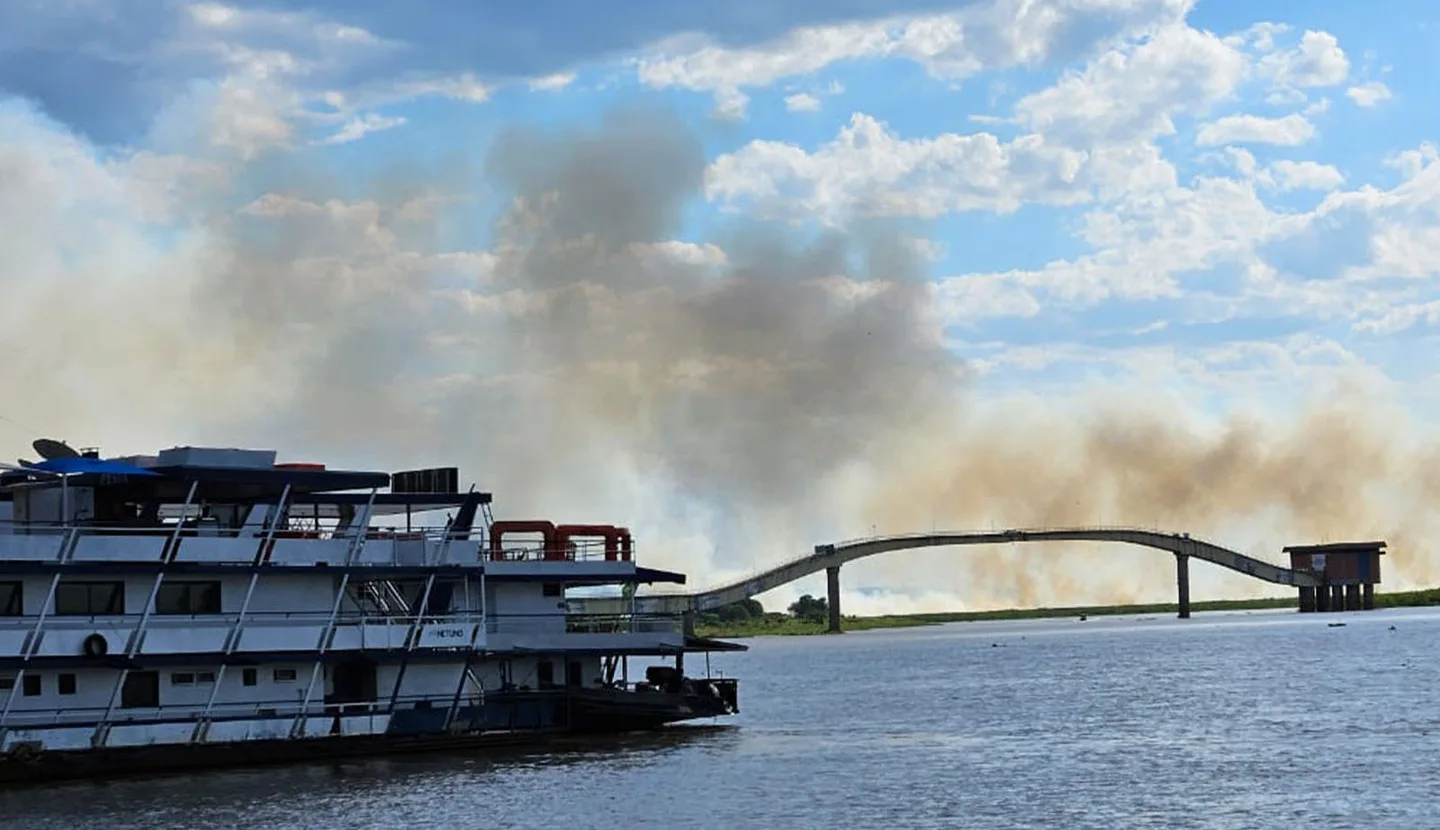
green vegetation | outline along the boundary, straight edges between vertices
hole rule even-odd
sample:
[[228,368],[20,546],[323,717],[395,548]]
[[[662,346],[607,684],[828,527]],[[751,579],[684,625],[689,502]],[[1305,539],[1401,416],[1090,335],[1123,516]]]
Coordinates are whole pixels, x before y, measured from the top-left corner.
[[[752,599],[697,616],[696,631],[700,636],[742,638],[760,636],[821,634],[827,630],[827,600],[806,595],[789,607],[788,613],[766,612],[758,601]],[[1174,614],[1178,610],[1175,603],[1162,604],[1059,607],[970,612],[956,612],[866,617],[844,616],[842,626],[847,631],[920,626],[954,622],[1140,614]],[[1190,603],[1192,612],[1295,608],[1297,600],[1292,597],[1246,600],[1227,600]],[[1377,593],[1375,599],[1376,608],[1440,606],[1440,587],[1409,592]]]

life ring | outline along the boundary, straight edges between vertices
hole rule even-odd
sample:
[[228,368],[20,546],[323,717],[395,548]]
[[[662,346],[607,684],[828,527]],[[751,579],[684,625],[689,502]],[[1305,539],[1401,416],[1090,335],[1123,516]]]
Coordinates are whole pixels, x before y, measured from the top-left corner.
[[101,657],[108,653],[108,642],[104,636],[98,633],[93,633],[84,639],[82,645],[83,653],[89,657]]

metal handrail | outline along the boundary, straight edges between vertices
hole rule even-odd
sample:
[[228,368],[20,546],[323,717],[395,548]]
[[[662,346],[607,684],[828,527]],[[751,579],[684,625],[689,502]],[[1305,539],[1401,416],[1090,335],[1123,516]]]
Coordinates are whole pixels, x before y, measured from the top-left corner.
[[[504,614],[485,614],[483,609],[469,609],[439,614],[426,614],[418,618],[409,612],[390,615],[367,613],[342,613],[335,617],[337,624],[354,625],[428,625],[482,622],[486,620],[538,620],[661,619],[680,618],[677,614],[668,612],[604,613],[560,612]],[[231,612],[206,615],[150,615],[149,626],[153,629],[193,628],[216,626],[228,626],[240,621],[242,615]],[[122,615],[48,616],[52,629],[86,629],[100,626],[115,628],[138,624],[143,617],[139,613]],[[325,624],[332,616],[324,611],[303,612],[249,611],[244,616],[245,622],[255,625],[301,623]],[[28,630],[38,616],[0,618],[0,630]]]
[[[113,627],[139,623],[144,616],[138,612],[112,615],[45,615],[51,627],[71,622],[73,627],[87,627],[102,625]],[[199,623],[209,622],[230,624],[239,621],[242,615],[235,612],[223,612],[216,614],[150,614],[150,625],[166,627],[192,627]],[[329,611],[248,611],[242,617],[248,622],[324,622],[330,619]],[[342,613],[336,618],[347,623],[393,620],[414,621],[414,614],[407,612],[390,615],[367,613]],[[423,615],[421,621],[427,623],[441,621],[466,621],[481,614],[481,608]],[[35,622],[40,615],[0,617],[0,630],[24,627]]]
[[[442,695],[410,694],[396,696],[396,706],[392,707],[380,702],[327,703],[320,699],[303,706],[294,698],[216,704],[205,714],[206,704],[173,704],[150,707],[117,708],[108,720],[111,725],[140,720],[152,720],[168,716],[178,718],[206,716],[209,720],[254,714],[257,719],[290,718],[297,714],[319,716],[338,714],[343,717],[389,714],[401,708],[398,704],[408,704],[427,701],[449,704],[452,693],[448,692]],[[5,729],[92,722],[98,717],[103,717],[110,708],[105,706],[36,709],[15,709],[10,712],[3,724]],[[195,673],[211,669],[175,668],[170,673]],[[468,695],[469,700],[478,700],[480,695]]]
[[[123,536],[129,538],[168,539],[167,550],[172,550],[174,545],[192,539],[237,539],[275,541],[301,540],[308,541],[363,540],[368,543],[421,543],[448,547],[457,542],[473,542],[479,546],[477,559],[490,560],[496,558],[488,546],[488,535],[483,528],[453,529],[446,527],[424,527],[405,529],[395,527],[368,525],[363,533],[307,528],[268,528],[257,526],[234,528],[164,525],[140,527],[131,525],[96,523],[62,525],[38,524],[0,521],[0,539],[33,537],[61,539],[72,536],[72,545],[58,545],[55,554],[46,558],[59,560],[65,547],[71,547],[82,538]],[[541,546],[523,545],[501,548],[499,561],[608,561],[605,540],[581,539],[571,542],[563,552],[549,551]],[[427,550],[426,561],[443,559],[443,551],[436,551],[433,558]],[[634,561],[633,551],[615,561]],[[254,557],[248,555],[236,557],[236,561],[248,561]]]
[[[560,633],[559,626],[564,626],[564,633],[620,633],[643,632],[650,633],[679,630],[683,622],[683,615],[675,613],[653,612],[638,612],[633,614],[595,613],[591,614],[575,613],[490,615],[486,620],[486,633]],[[551,620],[556,624],[556,629],[524,624]],[[592,627],[603,629],[599,631],[582,631],[576,629]],[[615,626],[614,630],[607,630],[611,626]]]

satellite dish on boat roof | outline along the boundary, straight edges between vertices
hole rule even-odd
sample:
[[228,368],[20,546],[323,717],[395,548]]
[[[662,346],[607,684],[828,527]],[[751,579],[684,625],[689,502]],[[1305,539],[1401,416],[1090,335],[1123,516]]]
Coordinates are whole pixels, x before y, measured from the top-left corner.
[[62,441],[45,438],[35,439],[32,446],[37,453],[47,460],[61,458],[71,458],[80,457],[80,453]]

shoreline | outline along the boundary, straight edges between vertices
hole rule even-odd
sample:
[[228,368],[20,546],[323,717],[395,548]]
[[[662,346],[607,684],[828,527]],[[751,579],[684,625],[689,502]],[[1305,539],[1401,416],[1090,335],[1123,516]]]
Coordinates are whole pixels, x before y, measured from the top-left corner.
[[[1071,606],[963,612],[948,612],[869,616],[844,616],[841,626],[847,631],[916,627],[956,622],[1107,616],[1134,614],[1177,614],[1177,603],[1094,606]],[[763,617],[723,624],[697,624],[696,633],[701,636],[737,639],[765,636],[801,636],[823,634],[828,630],[825,622],[800,620],[781,612],[770,612]],[[1295,597],[1241,600],[1221,600],[1190,603],[1191,612],[1256,610],[1297,608]],[[1375,594],[1375,608],[1440,606],[1440,587],[1421,590]]]

